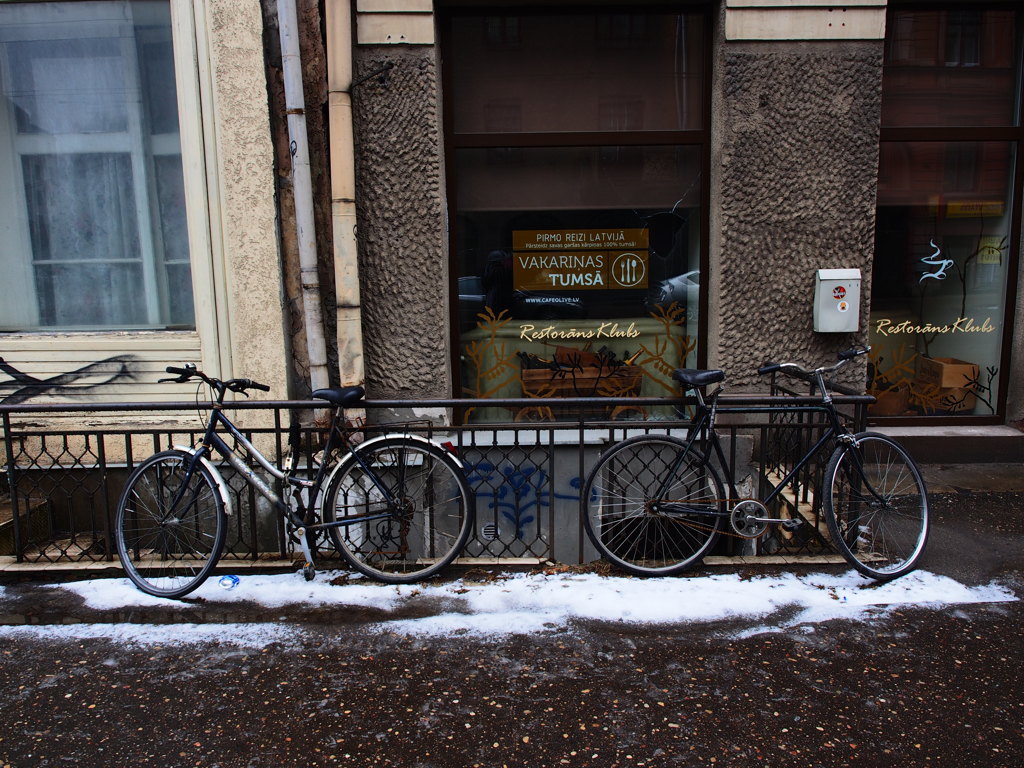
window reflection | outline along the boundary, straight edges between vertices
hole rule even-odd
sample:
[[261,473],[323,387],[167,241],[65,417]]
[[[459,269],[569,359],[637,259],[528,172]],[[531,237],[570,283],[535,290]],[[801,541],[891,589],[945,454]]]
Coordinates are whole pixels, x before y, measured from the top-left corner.
[[[457,75],[453,79],[454,128],[457,133],[501,132],[511,130],[533,132],[598,130],[603,120],[611,131],[700,129],[703,119],[703,21],[701,16],[619,15],[460,17],[453,19],[453,47],[448,64]],[[522,127],[509,130],[493,119],[492,106],[496,100],[521,105]]]
[[0,285],[0,328],[7,330],[102,328],[193,327],[194,319],[169,3],[150,2],[0,3],[0,94],[0,216],[5,246],[0,261],[7,279]]
[[892,145],[885,144],[880,172],[870,327],[872,394],[879,398],[873,414],[885,416],[982,415],[996,413],[1002,349],[1003,323],[1010,260],[1009,239],[1012,212],[1013,146],[1005,142],[909,142]]
[[[678,395],[670,373],[675,367],[696,364],[702,251],[702,169],[704,115],[704,16],[655,13],[596,14],[584,12],[576,15],[453,16],[445,62],[450,69],[454,191],[453,263],[457,276],[457,330],[463,395],[476,398],[537,397],[538,404],[511,413],[501,408],[476,408],[471,420],[549,419],[561,414],[558,406],[542,401],[561,396],[620,397]],[[655,418],[660,409],[617,406],[594,407],[594,414],[620,418]]]
[[890,12],[883,83],[882,124],[886,126],[988,126],[1017,124],[1016,110],[1017,74],[1017,14],[1013,11],[986,10],[924,11],[904,9]]

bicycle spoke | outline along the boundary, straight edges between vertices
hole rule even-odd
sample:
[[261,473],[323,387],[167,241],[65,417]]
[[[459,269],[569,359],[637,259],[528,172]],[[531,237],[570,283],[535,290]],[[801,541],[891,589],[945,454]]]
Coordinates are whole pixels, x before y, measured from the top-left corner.
[[836,452],[825,473],[829,487],[825,495],[827,522],[835,544],[852,565],[866,575],[879,579],[889,579],[904,574],[913,568],[925,545],[928,527],[927,495],[919,471],[905,451],[888,437],[867,433],[857,436],[856,445]]
[[[587,503],[587,531],[596,548],[608,559],[627,570],[643,574],[669,574],[686,569],[703,557],[717,538],[721,520],[716,514],[703,514],[699,507],[703,505],[715,513],[722,507],[717,501],[709,507],[708,500],[723,498],[718,480],[699,459],[685,452],[685,443],[663,436],[643,436],[625,441],[604,455],[590,474],[585,491]],[[683,509],[690,502],[694,508]]]
[[377,579],[393,582],[411,582],[432,574],[456,557],[469,535],[472,515],[469,492],[459,469],[442,451],[434,446],[399,438],[393,438],[359,449],[362,465],[352,457],[340,468],[325,498],[323,513],[324,521],[344,523],[329,529],[332,540],[339,551],[355,568]]
[[141,464],[129,480],[117,508],[115,541],[122,566],[131,580],[142,590],[158,596],[181,597],[199,586],[215,565],[223,543],[225,524],[221,502],[212,480],[200,466],[189,473],[186,468],[192,460],[177,450],[154,455]]

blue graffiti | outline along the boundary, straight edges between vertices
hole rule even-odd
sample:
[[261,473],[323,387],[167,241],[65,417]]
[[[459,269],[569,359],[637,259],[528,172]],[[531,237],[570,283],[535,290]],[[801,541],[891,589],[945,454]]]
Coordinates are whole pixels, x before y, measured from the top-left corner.
[[527,526],[538,521],[541,510],[548,508],[558,499],[578,502],[581,478],[570,479],[569,484],[576,491],[575,495],[559,493],[553,489],[549,474],[538,466],[518,467],[508,463],[498,466],[490,462],[483,461],[469,466],[468,480],[478,500],[485,500],[486,508],[496,512],[515,528],[517,540],[525,539]]

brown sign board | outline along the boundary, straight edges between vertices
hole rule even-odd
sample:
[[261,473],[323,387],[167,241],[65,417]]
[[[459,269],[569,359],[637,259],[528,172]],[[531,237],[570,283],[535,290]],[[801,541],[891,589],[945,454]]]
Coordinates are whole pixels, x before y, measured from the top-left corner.
[[618,289],[642,289],[648,287],[648,231],[644,229],[586,229],[582,230],[518,230],[513,232],[513,282],[515,290],[548,291]]

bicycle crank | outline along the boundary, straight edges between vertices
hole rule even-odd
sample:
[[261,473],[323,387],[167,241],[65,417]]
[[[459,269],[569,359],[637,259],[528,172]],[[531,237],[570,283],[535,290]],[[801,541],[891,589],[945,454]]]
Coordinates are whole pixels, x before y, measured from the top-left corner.
[[741,537],[751,539],[756,538],[764,534],[770,524],[783,522],[777,518],[770,517],[768,509],[759,501],[752,499],[748,499],[739,502],[733,507],[730,517],[730,523],[735,533]]

